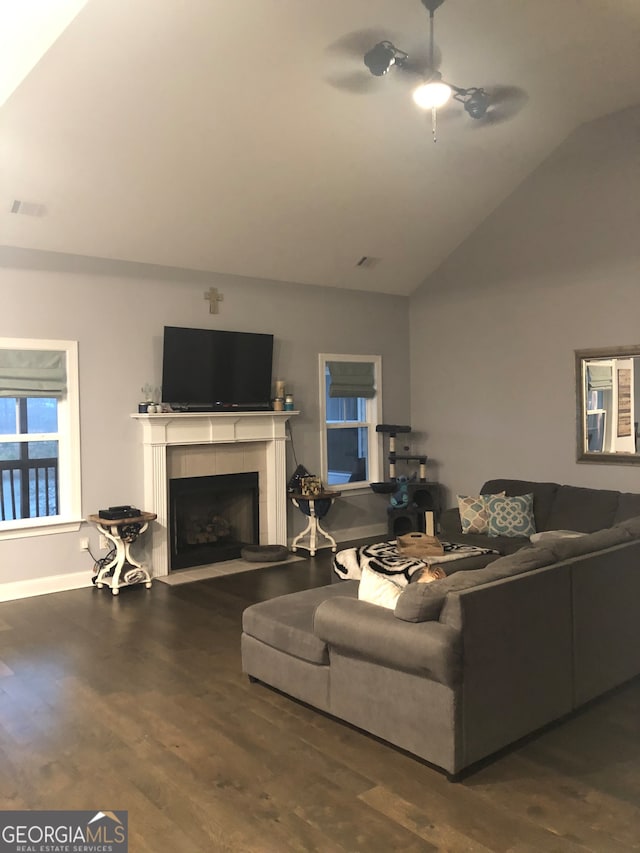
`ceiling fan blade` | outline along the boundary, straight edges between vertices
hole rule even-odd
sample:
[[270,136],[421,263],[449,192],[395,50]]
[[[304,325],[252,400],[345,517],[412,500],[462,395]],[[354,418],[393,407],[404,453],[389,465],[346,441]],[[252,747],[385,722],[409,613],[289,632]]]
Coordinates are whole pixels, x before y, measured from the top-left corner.
[[378,43],[384,41],[390,41],[395,44],[396,34],[391,34],[387,31],[383,31],[375,28],[369,28],[347,33],[326,47],[325,53],[336,56],[340,56],[349,59],[354,59],[362,63],[365,54]]
[[486,113],[483,117],[472,122],[473,125],[499,124],[512,120],[524,107],[529,99],[527,93],[519,87],[497,85],[495,86],[487,86],[486,90],[490,97],[490,103]]
[[350,94],[363,95],[376,91],[379,85],[379,79],[373,76],[365,69],[362,71],[354,71],[340,74],[336,73],[326,76],[325,79],[332,87]]
[[326,47],[325,54],[331,58],[331,63],[335,68],[324,78],[330,85],[339,90],[350,94],[363,95],[375,91],[380,86],[378,79],[367,70],[364,60],[365,54],[380,42],[389,41],[396,36],[387,31],[371,28],[347,33]]

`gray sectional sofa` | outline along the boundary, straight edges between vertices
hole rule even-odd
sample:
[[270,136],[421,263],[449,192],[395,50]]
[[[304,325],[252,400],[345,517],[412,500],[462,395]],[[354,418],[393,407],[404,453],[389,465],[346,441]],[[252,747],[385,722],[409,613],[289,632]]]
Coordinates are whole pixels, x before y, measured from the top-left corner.
[[[462,770],[640,673],[640,496],[593,490],[563,491],[574,487],[502,481],[508,494],[535,492],[534,511],[541,526],[551,523],[589,533],[579,538],[528,544],[475,570],[461,570],[431,584],[410,584],[402,591],[394,611],[358,600],[358,581],[343,581],[254,604],[243,613],[242,668],[250,676],[402,748],[456,777]],[[584,507],[579,518],[560,512],[572,493]],[[600,526],[592,507],[600,507],[607,522]],[[552,510],[558,494],[561,498],[554,517]]]
[[[494,479],[486,482],[480,490],[479,494],[498,494],[502,492],[509,497],[527,494],[534,495],[533,508],[537,532],[567,530],[589,533],[612,526],[623,520],[640,515],[640,494],[586,488],[547,482],[537,482],[509,479]],[[490,537],[485,534],[463,534],[458,508],[444,510],[440,518],[440,538],[447,541],[497,549],[502,554],[512,553],[529,544],[529,539],[520,537]]]

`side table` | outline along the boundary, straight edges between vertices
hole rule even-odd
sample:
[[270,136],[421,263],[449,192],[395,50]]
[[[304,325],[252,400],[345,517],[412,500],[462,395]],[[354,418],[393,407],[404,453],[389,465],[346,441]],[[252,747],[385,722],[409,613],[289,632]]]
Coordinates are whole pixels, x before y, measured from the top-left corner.
[[[334,500],[341,495],[340,491],[325,490],[314,496],[304,495],[300,493],[291,493],[287,496],[301,512],[309,518],[306,528],[294,538],[291,548],[293,552],[297,551],[298,544],[310,552],[310,556],[315,556],[318,547],[317,540],[319,534],[330,543],[332,552],[337,552],[337,545],[335,539],[321,527],[319,519],[323,518],[328,512]],[[302,544],[305,537],[308,537],[308,544]]]
[[[105,586],[110,587],[113,595],[118,595],[120,588],[144,582],[146,588],[152,588],[152,579],[147,569],[132,557],[130,551],[130,546],[147,529],[150,522],[156,519],[156,514],[143,511],[140,515],[127,518],[105,519],[96,514],[87,516],[87,520],[96,525],[97,529],[109,540],[115,545],[115,557],[99,570],[95,583],[98,588]],[[121,580],[122,572],[125,564],[136,570],[138,577],[132,582]]]

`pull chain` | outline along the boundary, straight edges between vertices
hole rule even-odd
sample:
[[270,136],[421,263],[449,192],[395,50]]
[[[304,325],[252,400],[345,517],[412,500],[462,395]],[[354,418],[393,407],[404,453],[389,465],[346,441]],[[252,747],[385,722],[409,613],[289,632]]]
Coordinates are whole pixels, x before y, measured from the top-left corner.
[[[430,8],[429,23],[430,27],[429,38],[429,67],[432,74],[435,70],[434,65],[434,10]],[[437,109],[435,105],[432,108],[432,134],[434,145],[437,141]]]

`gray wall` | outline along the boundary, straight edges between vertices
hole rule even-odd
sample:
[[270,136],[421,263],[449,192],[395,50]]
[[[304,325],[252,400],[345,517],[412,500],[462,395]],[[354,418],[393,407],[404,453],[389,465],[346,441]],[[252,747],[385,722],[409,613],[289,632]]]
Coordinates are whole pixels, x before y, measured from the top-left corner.
[[[79,340],[83,516],[109,505],[143,502],[140,425],[128,416],[137,409],[142,384],[160,385],[163,325],[271,332],[275,335],[274,376],[286,379],[302,414],[292,420],[296,458],[312,472],[319,471],[318,352],[383,355],[384,417],[393,422],[406,422],[409,414],[408,298],[164,269],[13,249],[0,249],[0,336]],[[86,570],[91,575],[92,561],[79,550],[79,536],[90,536],[93,549],[98,545],[94,529],[85,524],[78,534],[59,534],[0,542],[0,583]],[[343,539],[351,528],[386,525],[385,499],[370,493],[337,500],[326,526]],[[219,315],[210,315],[203,294],[213,284],[224,296]],[[303,517],[290,507],[290,536],[302,529]],[[287,455],[289,474],[296,467],[289,448]]]
[[563,143],[410,299],[412,424],[427,435],[423,448],[436,462],[437,475],[447,488],[449,504],[455,503],[455,493],[473,493],[490,477],[518,477],[640,492],[640,466],[577,464],[574,371],[574,349],[640,344],[640,240],[640,107],[583,126]]

